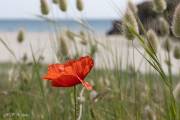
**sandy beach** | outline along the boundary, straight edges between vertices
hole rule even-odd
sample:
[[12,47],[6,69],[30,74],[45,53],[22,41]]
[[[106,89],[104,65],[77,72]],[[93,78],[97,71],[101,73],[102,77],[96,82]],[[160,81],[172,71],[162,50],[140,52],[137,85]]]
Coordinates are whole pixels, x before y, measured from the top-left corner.
[[[133,51],[136,65],[136,69],[142,71],[150,70],[150,67],[146,64],[148,64],[139,53],[135,48],[133,48],[131,43],[130,41],[128,46],[128,42],[124,37],[120,36],[107,36],[103,35],[99,36],[96,35],[96,39],[105,46],[107,47],[105,48],[99,45],[98,47],[99,49],[95,57],[95,66],[99,68],[107,67],[110,68],[126,68],[127,62],[132,65],[133,65]],[[30,61],[32,61],[32,56],[31,45],[32,47],[33,53],[35,53],[36,57],[39,57],[40,55],[44,57],[44,62],[47,63],[53,63],[58,62],[56,58],[55,52],[57,46],[56,37],[54,33],[42,32],[26,32],[25,35],[25,40],[23,43],[19,44],[16,39],[17,37],[17,33],[15,32],[1,32],[0,34],[0,38],[4,40],[9,47],[14,53],[17,59],[19,60],[24,56],[22,55],[27,54],[29,62]],[[15,62],[15,59],[5,47],[1,42],[0,44],[0,62]],[[165,59],[165,54],[162,49],[158,48],[158,54],[160,55],[161,61],[165,70],[167,69],[164,61]],[[173,66],[173,70],[174,74],[179,72],[180,65],[178,61],[174,59],[172,60]],[[74,47],[72,42],[68,41],[68,48],[71,55],[74,51]],[[87,49],[85,46],[79,45],[78,46],[79,51],[84,51],[84,55],[85,54],[87,53]],[[137,48],[143,52],[143,51],[136,41],[134,44]],[[128,51],[128,47],[129,45],[129,49]],[[128,56],[128,52],[129,50],[129,54]]]

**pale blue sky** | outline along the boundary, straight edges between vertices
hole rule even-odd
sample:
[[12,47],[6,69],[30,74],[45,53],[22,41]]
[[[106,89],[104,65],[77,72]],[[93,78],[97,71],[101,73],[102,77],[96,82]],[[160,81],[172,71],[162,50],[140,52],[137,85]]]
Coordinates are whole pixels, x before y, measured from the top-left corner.
[[[49,5],[51,10],[51,15],[50,13],[49,17],[68,18],[72,18],[83,17],[93,19],[104,19],[102,18],[108,19],[119,18],[122,13],[121,13],[125,8],[128,0],[84,0],[84,2],[85,10],[80,14],[75,8],[75,0],[68,0],[68,11],[67,13],[63,13],[59,11],[58,6],[53,5],[50,1],[52,0],[47,0],[49,1]],[[0,0],[0,19],[4,19],[8,18],[9,19],[13,18],[17,19],[20,18],[29,19],[36,18],[33,16],[41,14],[40,13],[40,7],[39,9],[40,4],[40,0]],[[138,2],[143,0],[131,0],[137,2]]]

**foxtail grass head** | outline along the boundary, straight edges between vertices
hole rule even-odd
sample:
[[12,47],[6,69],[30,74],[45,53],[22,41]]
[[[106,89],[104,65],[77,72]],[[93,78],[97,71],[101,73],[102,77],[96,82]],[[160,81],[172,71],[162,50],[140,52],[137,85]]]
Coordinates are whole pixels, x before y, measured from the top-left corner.
[[153,8],[157,13],[161,13],[165,11],[163,10],[166,10],[167,6],[166,0],[153,0]]
[[25,37],[24,30],[20,29],[22,30],[19,30],[17,37],[17,41],[20,43],[22,43],[24,41]]
[[80,34],[81,41],[79,42],[83,45],[87,45],[87,36],[85,32],[84,31],[80,31],[79,36]]
[[174,36],[179,37],[180,37],[180,3],[179,3],[176,8],[173,16],[172,29],[172,33],[173,31]]
[[79,42],[83,45],[87,45],[87,40],[83,39]]
[[175,87],[173,91],[173,93],[175,100],[179,102],[180,104],[180,81]]
[[28,60],[28,57],[26,53],[25,53],[22,58],[22,61],[25,62]]
[[83,45],[87,45],[88,44],[88,40],[87,35],[84,31],[80,31],[79,36],[80,34],[81,41],[79,42]]
[[123,19],[123,25],[122,23],[123,28],[121,29],[123,29],[123,33],[128,40],[132,40],[136,37],[135,36],[132,32],[131,29],[134,29],[132,30],[138,33],[139,33],[138,24],[136,20],[136,18],[134,14],[130,8],[128,8],[125,15]]
[[39,2],[41,2],[40,6],[41,4],[41,14],[44,15],[48,15],[49,13],[49,8],[48,4],[46,0],[42,0]]
[[59,40],[59,44],[58,48],[59,46],[58,50],[58,54],[57,52],[58,57],[62,58],[64,60],[67,58],[69,53],[68,48],[67,46],[65,37],[63,37],[61,36]]
[[59,0],[59,7],[61,11],[66,12],[67,10],[67,0]]
[[155,32],[153,31],[155,30],[150,29],[147,33],[147,41],[148,39],[147,43],[148,47],[151,51],[157,52],[157,46],[158,38]]
[[98,50],[98,46],[96,44],[92,44],[90,47],[90,55],[94,57],[95,55]]
[[137,7],[132,1],[128,1],[128,8],[132,10],[132,12],[137,13],[138,12],[138,8]]
[[58,4],[59,2],[59,0],[53,0],[54,5],[55,4]]
[[159,21],[159,26],[160,24],[159,29],[160,27],[159,31],[161,36],[168,36],[170,32],[169,30],[170,26],[169,28],[169,23],[162,17],[160,17],[158,21]]
[[83,5],[83,1],[81,0],[76,0],[76,6],[78,11],[83,11],[84,6]]
[[174,58],[176,59],[180,59],[180,47],[179,46],[175,46],[173,53]]
[[162,44],[162,48],[166,51],[168,52],[169,51],[172,49],[172,46],[170,41],[168,37],[167,39],[164,40]]
[[66,36],[69,38],[67,39],[74,40],[74,37],[77,35],[75,33],[69,30],[66,31]]

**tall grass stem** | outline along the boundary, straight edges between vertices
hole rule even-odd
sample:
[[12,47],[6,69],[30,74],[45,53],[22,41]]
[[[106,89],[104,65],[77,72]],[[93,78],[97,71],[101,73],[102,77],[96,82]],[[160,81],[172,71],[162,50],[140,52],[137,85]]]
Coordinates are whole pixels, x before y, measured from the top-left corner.
[[76,120],[77,112],[76,99],[76,86],[74,86],[74,120]]

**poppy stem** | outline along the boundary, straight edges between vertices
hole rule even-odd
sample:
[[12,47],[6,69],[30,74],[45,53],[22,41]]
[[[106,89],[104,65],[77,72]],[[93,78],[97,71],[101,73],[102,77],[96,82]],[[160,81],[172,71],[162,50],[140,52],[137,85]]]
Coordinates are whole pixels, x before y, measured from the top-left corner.
[[75,106],[74,111],[74,120],[76,120],[77,113],[76,109],[77,111],[76,100],[76,84],[74,87],[74,108]]

